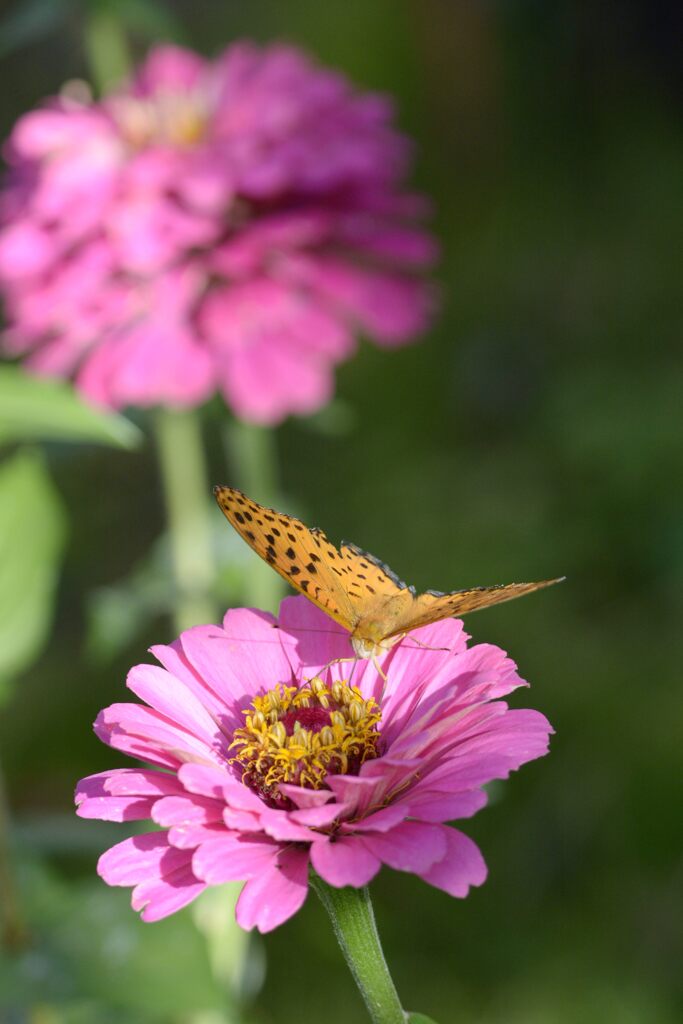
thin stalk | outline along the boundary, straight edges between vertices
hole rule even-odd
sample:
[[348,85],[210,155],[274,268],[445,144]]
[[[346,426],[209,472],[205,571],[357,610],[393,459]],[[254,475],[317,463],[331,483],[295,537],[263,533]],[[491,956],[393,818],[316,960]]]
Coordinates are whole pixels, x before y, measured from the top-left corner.
[[160,466],[167,511],[172,563],[176,589],[175,624],[178,632],[198,624],[212,623],[218,619],[213,591],[215,582],[215,560],[212,549],[208,499],[210,495],[199,418],[196,412],[161,409],[156,413],[155,424]]
[[[156,412],[155,428],[167,513],[176,596],[175,603],[175,624],[177,633],[194,625],[218,621],[218,612],[213,594],[216,568],[211,539],[209,488],[202,438],[200,417],[197,412],[161,409]],[[238,892],[228,893],[223,887],[204,894],[201,915],[194,919],[205,940],[214,976],[222,985],[226,1000],[224,1024],[238,1024],[241,1020],[240,992],[247,967],[249,948],[244,936],[234,920],[234,906]],[[199,1015],[191,1021],[199,1024]]]
[[367,888],[358,889],[351,887],[335,888],[327,884],[317,874],[311,874],[311,883],[329,914],[334,930],[349,968],[364,1000],[373,1024],[406,1024],[407,1016],[402,1007],[382,951],[369,893]]
[[26,941],[28,936],[27,931],[20,908],[16,882],[12,865],[10,833],[11,827],[9,809],[6,797],[3,774],[0,769],[0,921],[1,925],[0,938],[0,945],[8,951],[20,949]]
[[128,45],[124,29],[114,9],[104,2],[93,1],[91,13],[85,20],[83,28],[84,38],[84,46],[92,77],[99,93],[104,94],[116,86],[129,75],[131,68]]
[[[226,456],[231,470],[231,479],[226,482],[239,487],[261,504],[278,508],[279,501],[279,483],[277,465],[277,454],[275,433],[271,429],[235,420],[229,423],[225,431]],[[249,562],[249,571],[245,584],[245,602],[253,607],[275,612],[284,591],[284,586],[279,576],[266,563],[254,558]]]

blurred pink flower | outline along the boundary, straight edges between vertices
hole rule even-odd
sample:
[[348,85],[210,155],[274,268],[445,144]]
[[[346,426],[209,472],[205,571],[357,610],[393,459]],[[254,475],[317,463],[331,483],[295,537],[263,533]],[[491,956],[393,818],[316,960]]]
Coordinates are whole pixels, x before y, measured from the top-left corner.
[[5,354],[26,356],[26,365],[37,372],[71,377],[88,400],[107,406],[166,404],[191,407],[220,390],[238,416],[267,424],[321,407],[332,395],[334,365],[351,355],[359,331],[388,347],[408,341],[427,326],[430,293],[418,272],[434,261],[433,238],[415,223],[425,210],[422,199],[403,191],[410,146],[392,127],[392,103],[379,95],[356,93],[342,75],[314,65],[302,52],[279,44],[261,49],[243,42],[230,47],[212,63],[181,47],[161,46],[152,50],[130,87],[91,104],[67,94],[19,119],[4,150],[11,174],[0,198],[0,288],[4,291],[9,324],[4,343]]
[[[463,832],[442,823],[471,816],[487,802],[481,786],[546,753],[551,727],[543,715],[533,710],[511,710],[500,698],[524,683],[503,651],[486,643],[469,647],[460,621],[449,620],[415,631],[382,659],[387,684],[370,661],[327,663],[350,653],[348,634],[299,595],[283,600],[279,618],[246,608],[228,611],[222,626],[195,626],[171,645],[151,648],[163,666],[137,665],[129,674],[128,687],[147,704],[118,703],[101,712],[94,729],[103,741],[155,767],[106,771],[80,781],[75,795],[81,817],[118,821],[150,819],[163,828],[124,840],[101,856],[98,873],[111,885],[133,886],[132,904],[147,922],[160,919],[192,901],[205,887],[236,879],[246,881],[237,905],[237,920],[245,929],[271,930],[294,914],[307,898],[309,865],[332,886],[365,886],[384,864],[411,873],[459,898],[484,881],[487,870],[478,848]],[[417,640],[446,650],[427,650]]]

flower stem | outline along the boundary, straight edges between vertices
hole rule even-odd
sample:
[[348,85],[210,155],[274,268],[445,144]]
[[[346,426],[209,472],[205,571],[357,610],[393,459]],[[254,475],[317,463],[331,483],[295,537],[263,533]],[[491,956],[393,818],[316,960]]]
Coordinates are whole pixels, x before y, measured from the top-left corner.
[[365,1002],[373,1024],[405,1024],[407,1016],[402,1007],[382,951],[369,893],[367,888],[358,889],[351,887],[335,888],[327,884],[317,875],[312,872],[311,883],[329,914],[337,938],[350,970]]
[[16,882],[12,868],[10,833],[10,818],[3,777],[0,769],[0,920],[1,924],[0,937],[0,946],[10,951],[21,948],[27,940],[27,931],[22,917],[17,894]]
[[[277,507],[279,503],[278,494],[279,488],[275,434],[271,429],[233,419],[225,429],[225,446],[227,458],[235,476],[235,483],[261,504]],[[275,612],[283,592],[283,585],[278,575],[264,562],[254,559],[251,563],[245,586],[245,602],[251,606]]]
[[83,28],[85,50],[93,80],[100,94],[106,93],[127,77],[130,71],[130,61],[127,41],[124,30],[113,6],[101,0],[94,0],[91,4],[91,12],[85,20]]
[[208,499],[209,491],[199,417],[195,412],[161,409],[156,413],[155,428],[168,518],[172,563],[176,586],[175,622],[178,632],[197,624],[216,622],[217,612],[212,593],[215,581],[215,561],[212,549]]

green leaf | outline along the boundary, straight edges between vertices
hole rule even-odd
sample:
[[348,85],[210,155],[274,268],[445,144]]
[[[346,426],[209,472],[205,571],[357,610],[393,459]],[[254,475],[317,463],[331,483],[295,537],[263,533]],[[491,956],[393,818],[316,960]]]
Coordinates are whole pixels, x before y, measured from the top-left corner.
[[160,39],[171,40],[178,43],[187,42],[186,34],[181,23],[165,4],[154,2],[150,0],[119,0],[116,9],[116,13],[126,27],[146,38],[156,41]]
[[44,642],[50,624],[55,586],[65,537],[65,522],[61,504],[39,454],[31,451],[18,454],[0,465],[0,700],[8,690],[8,681],[31,662]]
[[142,437],[141,431],[127,419],[117,414],[101,412],[88,405],[79,398],[71,385],[64,381],[32,376],[16,366],[0,367],[0,442],[41,439],[92,442],[130,449],[138,446]]

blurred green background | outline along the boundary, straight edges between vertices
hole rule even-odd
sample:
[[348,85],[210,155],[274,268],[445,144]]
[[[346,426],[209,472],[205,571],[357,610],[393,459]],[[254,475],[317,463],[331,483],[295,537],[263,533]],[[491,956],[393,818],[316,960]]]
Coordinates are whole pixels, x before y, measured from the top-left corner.
[[[347,73],[361,86],[395,94],[401,126],[417,140],[417,185],[433,197],[440,244],[442,313],[423,343],[392,354],[366,346],[338,375],[338,402],[312,421],[290,421],[277,432],[285,507],[377,553],[418,588],[446,588],[567,574],[562,587],[468,620],[473,637],[508,649],[534,687],[515,700],[546,712],[556,730],[551,753],[493,791],[491,805],[465,827],[484,852],[491,874],[485,886],[460,903],[413,878],[385,870],[371,888],[385,949],[404,1003],[441,1021],[486,1024],[674,1024],[683,1014],[682,728],[683,492],[683,364],[680,347],[681,133],[680,5],[669,2],[544,3],[539,0],[305,0],[160,4],[153,17],[131,0],[140,54],[151,34],[171,35],[209,54],[238,36],[290,39]],[[221,995],[187,911],[155,926],[138,923],[125,890],[109,890],[94,876],[97,853],[125,830],[73,818],[71,793],[78,777],[125,762],[95,740],[89,725],[102,705],[124,698],[124,672],[172,630],[164,614],[148,616],[107,659],[92,627],[93,607],[139,564],[164,524],[155,452],[149,443],[136,452],[60,444],[48,445],[49,468],[70,524],[54,628],[41,658],[22,675],[0,718],[0,749],[14,821],[20,897],[32,937],[27,947],[5,952],[0,965],[0,1021],[39,1024],[221,1022]],[[248,1014],[256,1022],[364,1020],[364,1010],[314,896],[296,918],[263,940],[268,975]],[[0,45],[5,54],[0,120],[3,138],[18,115],[86,69],[81,39],[85,5],[32,0],[15,5]],[[213,478],[229,483],[216,431],[206,431]]]

